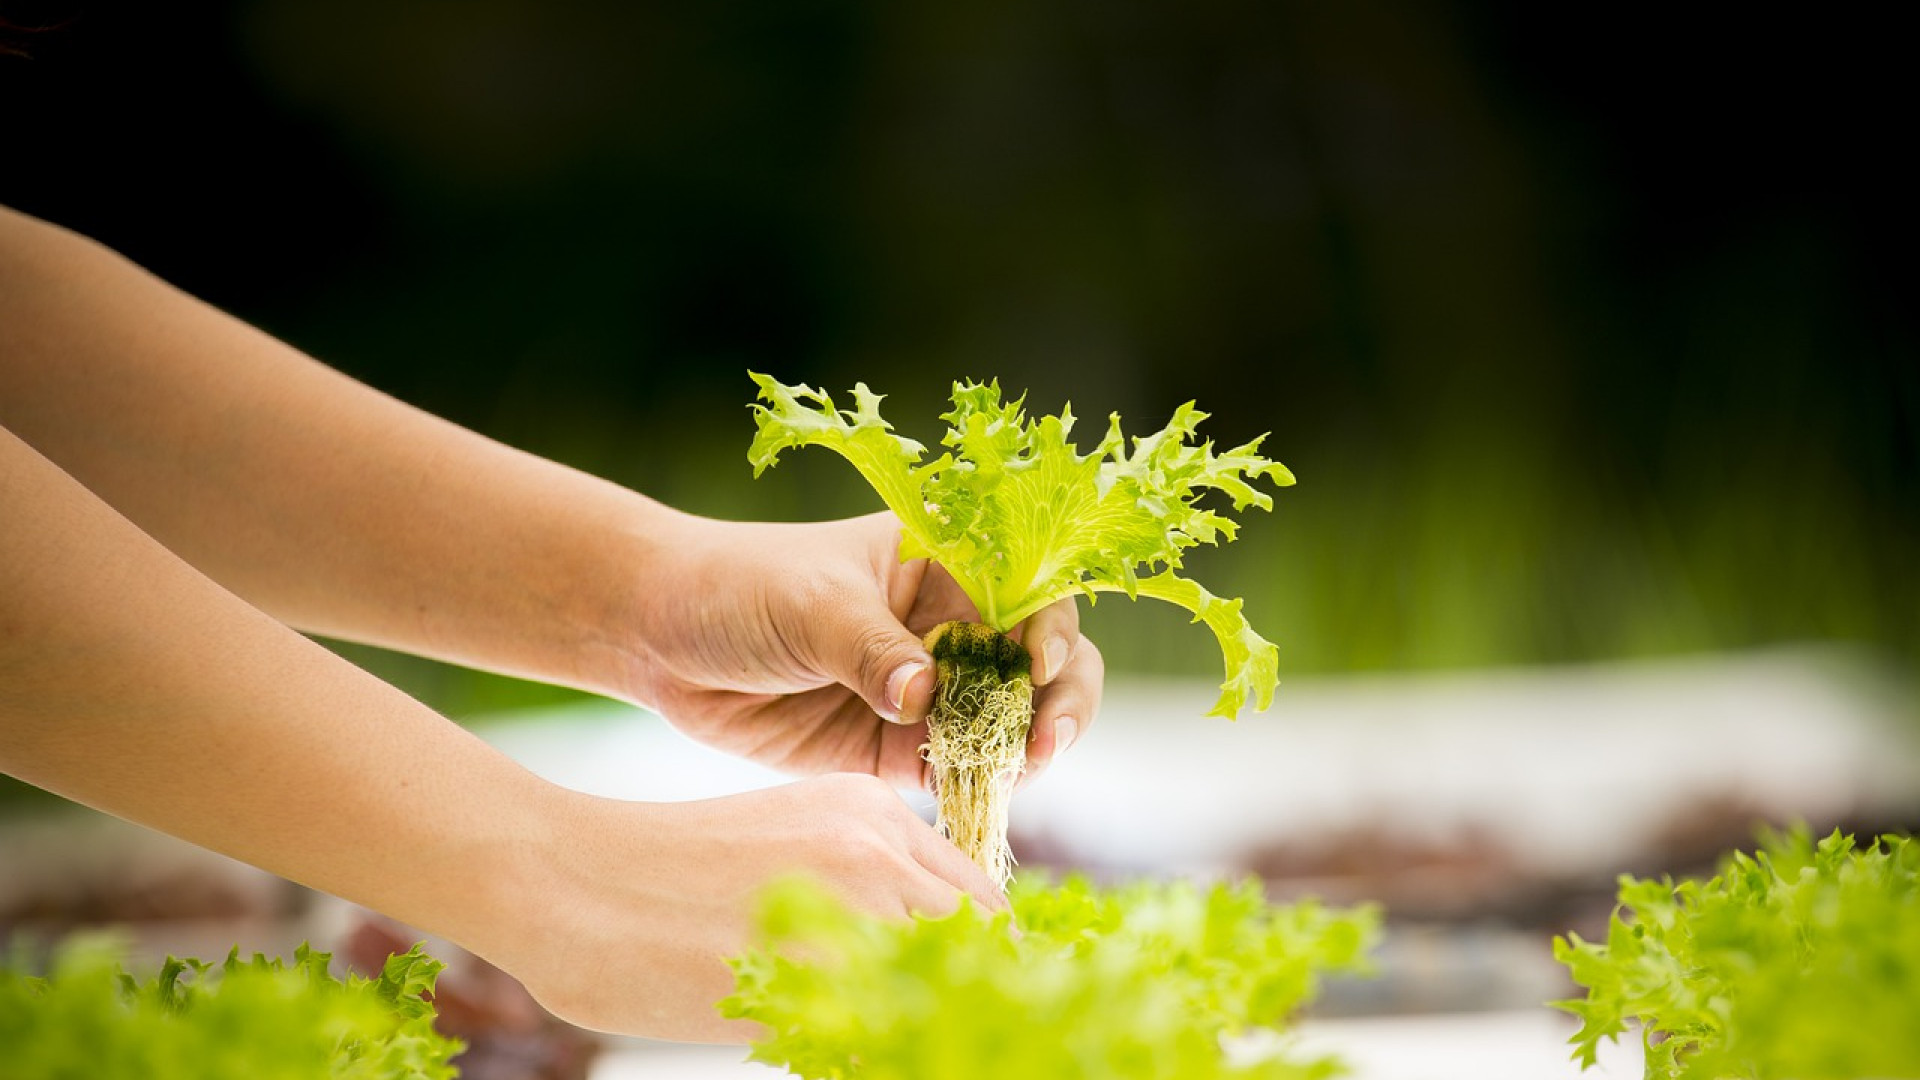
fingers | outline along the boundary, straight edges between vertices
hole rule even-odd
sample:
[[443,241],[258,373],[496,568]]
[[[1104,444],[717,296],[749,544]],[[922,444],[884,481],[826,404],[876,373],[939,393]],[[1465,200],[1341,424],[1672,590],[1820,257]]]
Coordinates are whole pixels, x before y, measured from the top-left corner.
[[883,785],[868,783],[862,794],[872,797],[867,806],[882,813],[891,827],[893,841],[909,856],[917,872],[901,883],[903,900],[908,912],[939,917],[955,911],[962,893],[971,896],[977,906],[987,911],[1000,911],[1008,905],[1002,890],[962,852],[923,820],[889,789],[882,798],[875,790],[885,790]]
[[1059,754],[1064,752],[1084,734],[1095,718],[1101,699],[1104,674],[1104,662],[1097,647],[1081,635],[1071,652],[1071,659],[1054,680],[1036,693],[1035,716],[1029,738],[1027,766],[1022,778],[1023,783],[1037,777]]
[[934,678],[931,659],[920,639],[900,623],[877,590],[870,594],[849,591],[821,598],[805,616],[805,631],[811,639],[809,652],[817,659],[823,674],[854,690],[874,712],[890,722],[906,724],[923,720],[932,696]]
[[[855,894],[867,896],[866,906],[876,910],[941,917],[954,911],[963,892],[985,911],[1005,909],[1007,899],[982,870],[916,814],[886,785],[868,776],[842,774],[789,785],[788,790],[801,797],[819,800],[818,805],[842,824],[821,833],[840,837],[828,861],[864,884],[847,881]],[[854,841],[863,835],[869,843]]]
[[982,870],[954,845],[930,826],[915,817],[914,824],[919,827],[908,833],[913,857],[937,880],[939,892],[932,901],[945,906],[931,909],[914,908],[927,914],[942,915],[951,912],[956,905],[956,889],[972,897],[977,906],[986,911],[1000,911],[1008,907],[1005,895]]
[[931,792],[931,768],[922,751],[928,740],[927,724],[923,722],[915,724],[895,724],[886,726],[879,731],[880,746],[873,773],[896,788]]
[[1084,640],[1080,635],[1077,603],[1075,598],[1068,597],[1049,605],[1028,618],[1021,630],[1021,638],[1032,656],[1033,681],[1037,687],[1049,685],[1067,668],[1079,642]]
[[[712,1004],[730,991],[735,981],[720,958],[738,955],[752,944],[753,911],[768,883],[796,874],[814,879],[852,910],[887,919],[951,914],[968,894],[983,910],[1001,910],[1006,898],[881,781],[865,774],[841,773],[719,798],[670,803],[634,803],[588,798],[565,802],[565,824],[593,842],[570,845],[563,858],[537,865],[555,876],[537,879],[531,893],[546,898],[540,918],[497,928],[491,956],[521,979],[549,1011],[588,1028],[686,1041],[738,1041],[758,1037],[757,1027],[722,1020]],[[548,946],[561,938],[579,946],[564,957]]]

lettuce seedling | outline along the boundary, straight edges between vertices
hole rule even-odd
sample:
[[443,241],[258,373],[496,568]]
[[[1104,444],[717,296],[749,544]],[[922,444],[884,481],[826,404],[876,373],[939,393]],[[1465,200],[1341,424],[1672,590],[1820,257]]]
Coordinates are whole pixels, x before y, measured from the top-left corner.
[[733,960],[737,991],[719,1004],[725,1016],[755,1020],[766,1028],[751,1057],[812,1080],[1163,1080],[1303,1080],[1336,1075],[1336,1062],[1303,1054],[1275,1036],[1316,993],[1324,974],[1367,971],[1367,953],[1379,936],[1379,912],[1375,908],[1331,909],[1311,900],[1271,906],[1257,881],[1202,887],[1183,880],[1098,888],[1079,877],[1053,887],[1025,876],[1010,891],[1011,912],[988,914],[966,902],[951,916],[894,921],[853,912],[814,882],[779,882],[762,899],[757,947]]
[[451,1061],[462,1045],[434,1031],[431,991],[442,965],[419,948],[389,958],[378,978],[350,975],[344,982],[329,975],[330,955],[300,946],[290,964],[258,954],[243,960],[235,949],[221,965],[169,957],[154,976],[140,982],[122,968],[123,944],[112,936],[72,938],[55,952],[44,976],[25,975],[25,949],[17,947],[14,962],[0,968],[0,1074],[9,1077],[84,1077],[103,1080],[452,1080],[458,1073]]
[[998,882],[1010,880],[1011,859],[1005,843],[1007,802],[1023,761],[1033,698],[1027,651],[1005,634],[1038,610],[1066,597],[1116,592],[1180,605],[1213,631],[1225,661],[1225,679],[1211,715],[1233,717],[1250,702],[1264,710],[1277,684],[1277,650],[1241,614],[1242,600],[1217,597],[1179,573],[1186,549],[1233,540],[1237,523],[1198,503],[1209,490],[1224,493],[1236,511],[1271,508],[1271,498],[1251,483],[1263,477],[1283,486],[1295,482],[1287,468],[1258,454],[1261,437],[1224,453],[1193,439],[1204,414],[1190,402],[1180,407],[1161,431],[1127,442],[1116,413],[1094,451],[1082,455],[1068,438],[1075,420],[1070,410],[1029,420],[1021,399],[1003,403],[998,383],[956,382],[941,455],[927,462],[922,444],[897,435],[879,413],[880,396],[857,383],[851,409],[837,409],[826,393],[752,373],[762,404],[752,405],[758,431],[748,453],[757,478],[788,448],[820,445],[848,459],[901,522],[900,558],[926,557],[940,564],[973,602],[982,624],[944,624],[927,635],[937,677],[927,745],[941,829]]
[[1605,944],[1557,937],[1553,950],[1587,997],[1554,1003],[1584,1021],[1572,1040],[1583,1068],[1595,1063],[1599,1039],[1616,1037],[1636,1021],[1645,1047],[1647,1080],[1840,1080],[1920,1077],[1920,892],[1920,844],[1907,837],[1884,835],[1863,850],[1837,831],[1815,844],[1804,828],[1768,837],[1754,854],[1731,854],[1711,880],[1652,881],[1623,876]]

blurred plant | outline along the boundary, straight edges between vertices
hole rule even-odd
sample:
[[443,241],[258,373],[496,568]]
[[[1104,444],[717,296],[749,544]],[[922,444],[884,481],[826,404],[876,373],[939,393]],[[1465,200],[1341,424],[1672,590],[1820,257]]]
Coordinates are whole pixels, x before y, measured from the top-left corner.
[[44,977],[24,975],[25,948],[17,945],[12,963],[0,969],[0,1047],[4,1047],[3,1075],[20,1080],[65,1077],[116,1080],[452,1080],[457,1074],[450,1061],[462,1044],[435,1033],[430,995],[442,965],[416,947],[389,959],[377,979],[351,975],[343,982],[328,974],[330,955],[300,946],[290,964],[258,954],[243,961],[236,950],[220,965],[169,957],[155,977],[139,982],[122,968],[123,944],[115,938],[96,935],[72,938],[56,950]]
[[1245,1078],[1249,1080],[1304,1080],[1337,1074],[1336,1061],[1298,1056],[1285,1046],[1264,1055],[1238,1036],[1277,1032],[1317,991],[1322,973],[1362,971],[1380,919],[1375,908],[1328,909],[1312,901],[1269,906],[1257,881],[1201,887],[1188,882],[1146,882],[1102,890],[1077,877],[1053,887],[1028,877],[1011,888],[1012,913],[986,914],[967,903],[949,917],[893,922],[853,913],[811,882],[789,882],[768,891],[759,916],[762,945],[733,960],[739,984],[722,1013],[763,1023],[769,1030],[751,1056],[815,1080],[974,1080],[1078,1080]]
[[1582,1068],[1594,1065],[1599,1039],[1617,1037],[1632,1020],[1640,1025],[1649,1080],[1839,1080],[1920,1077],[1920,1026],[1913,1021],[1920,996],[1920,842],[1888,834],[1862,850],[1838,831],[1815,844],[1803,826],[1782,835],[1768,834],[1754,855],[1734,852],[1711,881],[1620,878],[1619,905],[1604,945],[1583,941],[1576,935],[1556,939],[1553,951],[1588,997],[1554,1003],[1584,1021],[1573,1039]]

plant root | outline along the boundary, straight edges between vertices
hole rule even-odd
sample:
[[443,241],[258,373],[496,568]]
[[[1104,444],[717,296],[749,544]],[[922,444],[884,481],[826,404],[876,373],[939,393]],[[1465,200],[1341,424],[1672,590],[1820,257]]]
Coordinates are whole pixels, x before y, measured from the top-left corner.
[[1007,843],[1008,810],[1014,784],[1024,767],[1032,710],[1031,660],[1024,647],[1004,634],[981,624],[949,622],[935,628],[925,639],[936,665],[935,697],[928,719],[928,741],[921,752],[930,765],[938,812],[936,827],[1002,888],[1011,880],[1014,861]]

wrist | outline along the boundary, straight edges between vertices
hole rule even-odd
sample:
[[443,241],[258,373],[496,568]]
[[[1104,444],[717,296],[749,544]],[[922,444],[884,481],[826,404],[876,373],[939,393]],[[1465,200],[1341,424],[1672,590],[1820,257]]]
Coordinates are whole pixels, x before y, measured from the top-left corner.
[[467,946],[515,977],[545,1009],[563,1020],[593,1030],[705,1041],[725,1032],[711,1005],[728,991],[732,979],[721,958],[739,950],[729,922],[722,923],[718,937],[705,914],[717,907],[730,912],[738,899],[730,892],[715,896],[687,879],[706,860],[693,852],[709,850],[714,837],[706,832],[690,847],[670,805],[616,801],[561,790],[540,809],[548,841],[523,849],[496,892],[491,932]]
[[522,979],[567,951],[566,916],[576,883],[569,881],[566,853],[593,838],[583,827],[583,807],[595,799],[528,775],[528,783],[511,791],[489,793],[495,807],[477,817],[502,827],[475,838],[459,872],[447,879],[448,895],[434,907],[445,916],[440,925],[422,924]]
[[537,543],[542,554],[516,561],[537,570],[536,579],[520,581],[521,592],[538,596],[543,610],[538,622],[518,628],[522,642],[537,643],[538,657],[525,676],[615,698],[648,703],[638,691],[647,684],[641,674],[652,666],[648,642],[651,612],[658,594],[674,589],[675,562],[687,543],[676,538],[699,520],[636,492],[595,479],[597,490],[575,501],[564,516],[550,523]]
[[700,606],[714,593],[706,554],[716,548],[721,522],[685,513],[643,498],[644,504],[603,534],[606,551],[590,584],[583,647],[579,653],[584,689],[658,710],[661,705],[660,690],[673,669],[672,648],[689,627],[701,624]]

